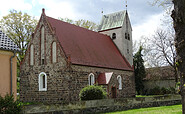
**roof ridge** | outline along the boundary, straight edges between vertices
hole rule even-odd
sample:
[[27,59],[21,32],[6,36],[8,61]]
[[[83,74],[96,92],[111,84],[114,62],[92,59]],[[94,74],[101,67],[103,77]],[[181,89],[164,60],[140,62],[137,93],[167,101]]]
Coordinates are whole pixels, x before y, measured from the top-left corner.
[[54,18],[49,16],[45,16],[50,18],[58,21],[61,22],[72,25],[73,26],[79,27],[79,28],[87,30],[92,32],[99,33],[96,31],[90,30],[86,28],[73,24],[67,22],[57,19]]
[[120,12],[125,13],[126,11],[127,10],[122,10],[120,11],[119,11],[111,13],[105,14],[105,16],[108,15],[117,14],[118,13],[122,13]]

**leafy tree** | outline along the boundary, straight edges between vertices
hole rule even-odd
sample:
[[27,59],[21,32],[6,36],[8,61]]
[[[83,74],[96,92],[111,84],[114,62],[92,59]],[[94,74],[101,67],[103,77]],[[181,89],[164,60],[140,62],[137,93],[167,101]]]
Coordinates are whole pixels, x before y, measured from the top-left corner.
[[93,86],[88,86],[82,89],[80,92],[79,96],[81,100],[91,100],[102,99],[106,98],[107,94],[101,86],[91,85]]
[[136,90],[138,94],[141,94],[143,92],[144,86],[142,80],[145,76],[146,78],[146,74],[144,65],[144,61],[142,57],[143,56],[142,54],[142,50],[143,50],[141,45],[138,51],[134,56],[134,68],[135,78]]
[[68,18],[59,18],[59,20],[73,24],[87,29],[95,31],[97,30],[97,26],[96,23],[93,22],[88,20],[81,19],[77,21],[72,20]]
[[0,25],[3,30],[4,30],[6,34],[11,40],[15,42],[15,44],[19,47],[21,51],[18,54],[18,66],[19,66],[21,61],[23,60],[25,53],[26,50],[31,38],[32,34],[33,33],[35,28],[38,21],[33,17],[25,13],[23,14],[20,10],[19,12],[15,10],[11,10],[9,14],[8,15],[3,17],[0,21]]
[[176,62],[178,70],[178,74],[180,75],[180,82],[181,80],[180,87],[180,92],[182,99],[182,110],[183,114],[185,114],[185,55],[184,57],[185,53],[185,0],[173,0],[174,8],[174,9],[171,16],[172,16],[174,24],[175,34],[176,34],[175,43],[176,51],[177,55],[177,59]]

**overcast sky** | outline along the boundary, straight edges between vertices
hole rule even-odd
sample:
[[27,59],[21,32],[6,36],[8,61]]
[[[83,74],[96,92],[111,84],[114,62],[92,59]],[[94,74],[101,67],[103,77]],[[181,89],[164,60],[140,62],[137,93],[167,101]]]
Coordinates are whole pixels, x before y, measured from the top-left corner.
[[[0,0],[1,5],[0,8],[0,19],[4,16],[8,14],[11,9],[28,13],[30,15],[35,16],[38,20],[40,16],[42,11],[42,8],[45,8],[45,11],[46,15],[54,18],[63,17],[61,18],[66,18],[66,17],[74,20],[83,19],[89,20],[99,24],[101,20],[102,12],[101,14],[102,8],[105,15],[106,14],[107,14],[119,11],[125,10],[125,0]],[[151,2],[154,0],[127,0],[128,8],[127,8],[130,18],[133,30],[133,39],[135,40],[139,39],[142,35],[148,36],[146,35],[152,34],[161,23],[161,19],[163,18],[163,12],[162,8],[156,7],[150,5],[149,2]]]

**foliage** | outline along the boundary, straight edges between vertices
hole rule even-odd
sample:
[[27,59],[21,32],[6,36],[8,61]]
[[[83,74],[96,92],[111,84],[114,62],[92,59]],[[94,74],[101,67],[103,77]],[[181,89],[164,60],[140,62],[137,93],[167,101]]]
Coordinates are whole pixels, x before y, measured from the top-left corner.
[[176,92],[175,88],[171,87],[167,88],[163,87],[161,88],[158,86],[154,87],[154,88],[149,90],[144,93],[146,95],[158,95],[171,94],[175,94]]
[[82,19],[75,21],[68,18],[59,18],[59,20],[73,24],[87,29],[95,31],[97,30],[97,26],[96,23],[95,23],[91,21]]
[[3,30],[10,39],[19,47],[21,51],[18,54],[18,66],[23,59],[25,54],[25,52],[30,41],[32,34],[33,33],[37,23],[37,20],[29,15],[25,13],[24,14],[20,11],[18,12],[15,10],[11,10],[9,14],[8,15],[3,17],[0,21],[0,25]]
[[182,105],[171,105],[173,106],[168,106],[154,107],[147,108],[133,109],[125,111],[114,112],[106,113],[107,114],[182,114],[182,110],[181,109]]
[[20,102],[16,100],[15,102],[13,95],[9,95],[7,94],[4,98],[0,96],[0,113],[3,114],[19,114],[21,112],[22,108],[22,106]]
[[90,100],[103,99],[107,97],[107,93],[105,91],[101,86],[91,85],[93,86],[88,86],[84,88],[81,90],[79,95],[81,100]]
[[163,7],[163,8],[166,12],[168,15],[172,13],[171,12],[173,8],[172,0],[153,0],[153,2],[150,2],[152,6],[154,6]]
[[177,82],[176,85],[176,87],[180,86],[180,82]]
[[146,73],[144,65],[144,61],[142,57],[143,56],[141,52],[142,52],[142,47],[141,45],[138,51],[134,56],[134,68],[135,78],[136,90],[138,94],[141,94],[144,88],[144,86],[142,80],[145,76],[146,78]]

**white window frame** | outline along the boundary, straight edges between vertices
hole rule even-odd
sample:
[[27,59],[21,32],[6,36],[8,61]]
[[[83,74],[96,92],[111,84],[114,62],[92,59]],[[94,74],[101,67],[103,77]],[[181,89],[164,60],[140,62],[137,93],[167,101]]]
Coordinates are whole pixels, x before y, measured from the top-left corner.
[[119,90],[122,90],[122,79],[120,75],[118,75],[117,78],[118,82],[118,86]]
[[57,46],[56,48],[56,42],[53,42],[52,45],[52,63],[56,63],[57,59],[57,48],[56,50]]
[[30,65],[34,65],[34,48],[33,44],[31,44],[30,49]]
[[94,85],[95,82],[95,78],[93,73],[90,73],[88,77],[89,85]]
[[[47,91],[47,77],[46,73],[42,72],[40,73],[38,78],[40,79],[38,81],[39,85],[39,91]],[[42,75],[45,75],[45,88],[43,88],[43,80]]]

